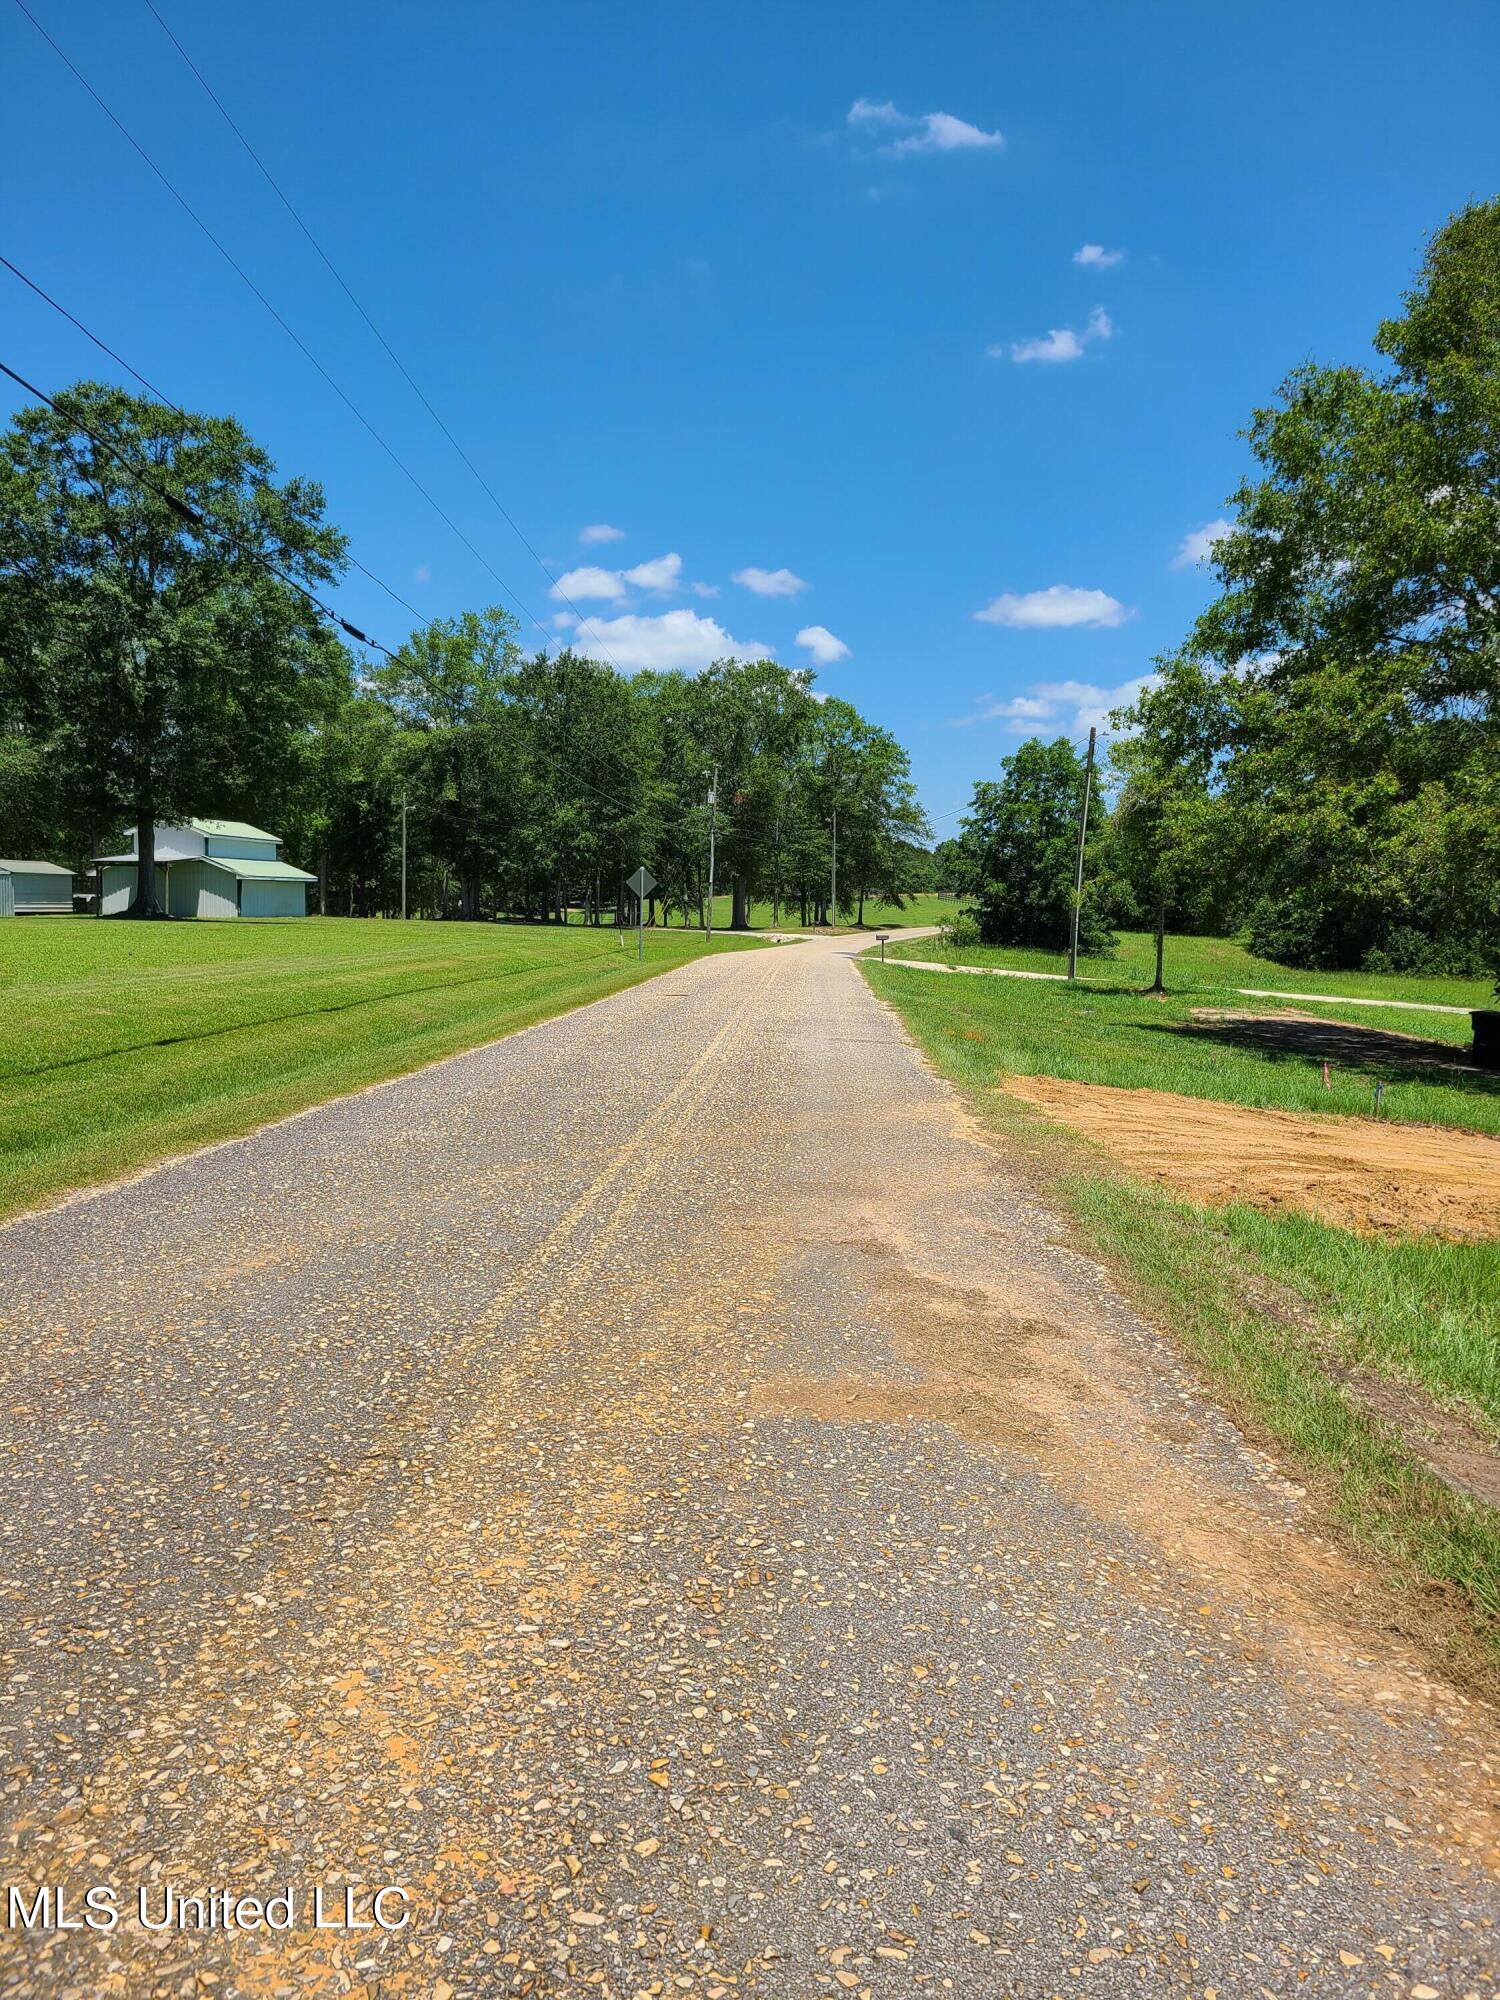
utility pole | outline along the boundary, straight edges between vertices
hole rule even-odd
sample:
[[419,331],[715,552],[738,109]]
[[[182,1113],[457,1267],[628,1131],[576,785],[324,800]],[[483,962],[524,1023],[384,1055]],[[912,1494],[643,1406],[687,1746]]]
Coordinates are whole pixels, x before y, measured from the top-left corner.
[[408,907],[407,884],[407,828],[408,796],[404,789],[402,803],[401,840],[401,919],[406,922]]
[[1081,901],[1084,876],[1085,847],[1095,755],[1096,728],[1090,727],[1085,770],[1085,777],[1076,856],[1073,903],[1071,918],[1068,971],[1067,977],[1070,981],[1076,978]]
[[831,897],[829,919],[830,927],[836,927],[837,921],[837,806],[835,802],[832,811],[832,851],[831,874]]
[[707,917],[707,938],[711,940],[713,932],[714,906],[716,814],[718,769],[717,764],[714,768],[708,796],[710,812]]

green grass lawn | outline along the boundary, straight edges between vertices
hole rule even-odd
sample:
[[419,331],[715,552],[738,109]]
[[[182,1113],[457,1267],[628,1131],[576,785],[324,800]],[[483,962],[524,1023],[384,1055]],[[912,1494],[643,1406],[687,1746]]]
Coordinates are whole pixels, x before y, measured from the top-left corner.
[[[1164,976],[1169,992],[1208,991],[1247,987],[1303,993],[1404,1000],[1469,1008],[1496,1006],[1493,983],[1486,979],[1432,975],[1302,971],[1254,956],[1244,945],[1228,938],[1168,937]],[[947,963],[1065,974],[1067,954],[982,946],[955,952],[938,939],[912,941],[898,948],[901,956],[931,958]],[[1149,932],[1121,932],[1116,953],[1107,957],[1080,957],[1080,977],[1107,985],[1143,987],[1154,979],[1154,937]],[[945,907],[949,913],[957,906],[950,900]]]
[[[1247,1105],[1316,1113],[1369,1111],[1373,1081],[1385,1080],[1388,1117],[1500,1132],[1500,1079],[1480,1072],[1428,1071],[1381,1062],[1338,1064],[1328,1091],[1317,1060],[1257,1052],[1190,1020],[1205,992],[1150,1000],[1133,990],[932,976],[886,967],[863,960],[874,991],[895,1006],[935,1066],[963,1089],[993,1130],[1022,1145],[1057,1205],[1119,1273],[1122,1283],[1215,1377],[1237,1416],[1287,1449],[1359,1540],[1378,1551],[1401,1578],[1436,1580],[1461,1591],[1493,1671],[1500,1671],[1500,1512],[1451,1492],[1429,1472],[1392,1427],[1373,1418],[1339,1379],[1346,1367],[1365,1368],[1395,1383],[1415,1383],[1500,1438],[1500,1244],[1369,1238],[1297,1215],[1266,1215],[1243,1205],[1203,1209],[1133,1180],[1094,1148],[1003,1093],[1007,1073],[1164,1090]],[[1444,1017],[1381,1013],[1366,1024],[1428,1033]]]
[[[325,919],[167,924],[36,917],[0,923],[0,1213],[11,1212],[64,1189],[92,1184],[167,1154],[248,1130],[257,1124],[547,1018],[703,954],[706,944],[696,932],[648,932],[639,964],[633,934],[571,928]],[[713,949],[755,949],[753,943],[715,938]]]
[[[1276,1003],[1245,1000],[1221,988],[1151,997],[1132,987],[1051,984],[1035,981],[936,976],[886,969],[880,989],[916,1024],[928,1023],[944,1042],[944,1064],[969,1085],[1010,1072],[1137,1088],[1146,1087],[1262,1108],[1317,1113],[1370,1114],[1376,1082],[1383,1084],[1382,1114],[1389,1118],[1500,1133],[1500,1073],[1441,1067],[1386,1057],[1331,1061],[1327,1088],[1321,1058],[1288,1052],[1274,1056],[1239,1044],[1234,1024],[1195,1020],[1194,1009],[1211,1006],[1264,1015],[1277,1013]],[[1377,1032],[1393,1030],[1457,1044],[1469,1041],[1468,1017],[1418,1014],[1391,1008],[1359,1017],[1359,1024]],[[1339,1009],[1307,1005],[1294,1011],[1338,1019]]]

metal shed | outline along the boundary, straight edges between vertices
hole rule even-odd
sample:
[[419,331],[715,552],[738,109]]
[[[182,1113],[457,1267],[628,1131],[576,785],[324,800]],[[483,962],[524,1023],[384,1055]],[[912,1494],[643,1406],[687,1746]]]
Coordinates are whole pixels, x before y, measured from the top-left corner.
[[69,869],[39,860],[0,859],[0,916],[35,914],[71,914],[73,910],[73,872]]

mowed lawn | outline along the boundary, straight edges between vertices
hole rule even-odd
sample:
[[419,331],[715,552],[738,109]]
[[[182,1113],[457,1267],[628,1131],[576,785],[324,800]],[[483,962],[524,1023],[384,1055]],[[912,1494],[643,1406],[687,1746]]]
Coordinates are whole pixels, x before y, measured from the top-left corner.
[[[639,964],[634,933],[555,927],[330,919],[138,924],[131,921],[36,917],[0,923],[0,1215],[255,1125],[518,1029],[703,955],[707,947],[697,932],[648,932]],[[713,950],[758,949],[752,942],[715,938]]]
[[1329,1020],[1342,1020],[1387,1037],[1378,1055],[1330,1061],[1326,1083],[1322,1057],[1287,1050],[1276,1055],[1247,1045],[1235,1023],[1205,1017],[1219,1012],[1274,1017],[1285,1005],[1243,997],[1226,986],[1205,986],[1154,996],[1124,982],[1061,983],[886,970],[881,990],[950,1041],[944,1058],[963,1082],[1007,1072],[1178,1093],[1256,1107],[1316,1113],[1371,1114],[1376,1083],[1382,1085],[1382,1116],[1500,1134],[1500,1074],[1433,1064],[1428,1047],[1414,1048],[1410,1061],[1396,1055],[1395,1034],[1452,1045],[1456,1057],[1473,1036],[1469,1016],[1382,1007],[1356,1011],[1331,1004],[1297,1003],[1292,1011]]
[[[862,961],[875,992],[896,1007],[935,1067],[966,1091],[983,1119],[1021,1150],[1091,1248],[1111,1261],[1128,1290],[1203,1363],[1238,1416],[1282,1445],[1357,1535],[1390,1561],[1392,1575],[1457,1587],[1468,1606],[1493,1673],[1500,1673],[1500,1511],[1447,1489],[1408,1447],[1404,1432],[1347,1389],[1350,1370],[1417,1387],[1492,1438],[1500,1438],[1500,1242],[1366,1236],[1295,1213],[1266,1213],[1242,1204],[1204,1208],[1135,1178],[1004,1091],[1007,1076],[1049,1076],[1305,1113],[1369,1113],[1375,1081],[1385,1082],[1383,1113],[1392,1120],[1500,1133],[1500,1078],[1480,1072],[1352,1058],[1332,1066],[1328,1090],[1319,1059],[1237,1044],[1232,1025],[1193,1020],[1194,1006],[1256,1007],[1218,987],[1156,1000],[1131,989],[906,972]],[[1371,1010],[1361,1024],[1428,1035],[1447,1017]]]
[[[1218,989],[1256,988],[1274,991],[1399,1000],[1472,1009],[1496,1006],[1493,982],[1483,978],[1442,975],[1304,971],[1258,957],[1235,939],[1191,936],[1167,939],[1164,978],[1169,991],[1201,993]],[[977,946],[956,950],[939,938],[912,941],[892,949],[904,957],[929,958],[948,963],[1065,975],[1067,954],[1017,948]],[[1085,981],[1142,988],[1154,980],[1155,940],[1150,932],[1120,932],[1115,952],[1105,956],[1080,956],[1078,972]],[[960,907],[953,899],[943,899],[945,915]],[[1424,1031],[1442,1033],[1433,1022]],[[921,921],[942,922],[941,914]],[[1467,1039],[1468,1023],[1460,1030]]]

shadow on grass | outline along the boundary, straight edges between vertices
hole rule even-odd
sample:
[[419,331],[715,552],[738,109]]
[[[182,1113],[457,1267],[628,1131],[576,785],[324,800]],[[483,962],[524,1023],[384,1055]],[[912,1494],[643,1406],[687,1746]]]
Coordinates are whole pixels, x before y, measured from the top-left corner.
[[1361,1071],[1373,1081],[1442,1084],[1484,1096],[1500,1095],[1500,1073],[1479,1069],[1462,1046],[1400,1034],[1388,1030],[1306,1018],[1296,1019],[1274,1016],[1228,1015],[1214,1019],[1199,1019],[1183,1023],[1139,1024],[1140,1032],[1234,1049],[1275,1061],[1327,1063]]

